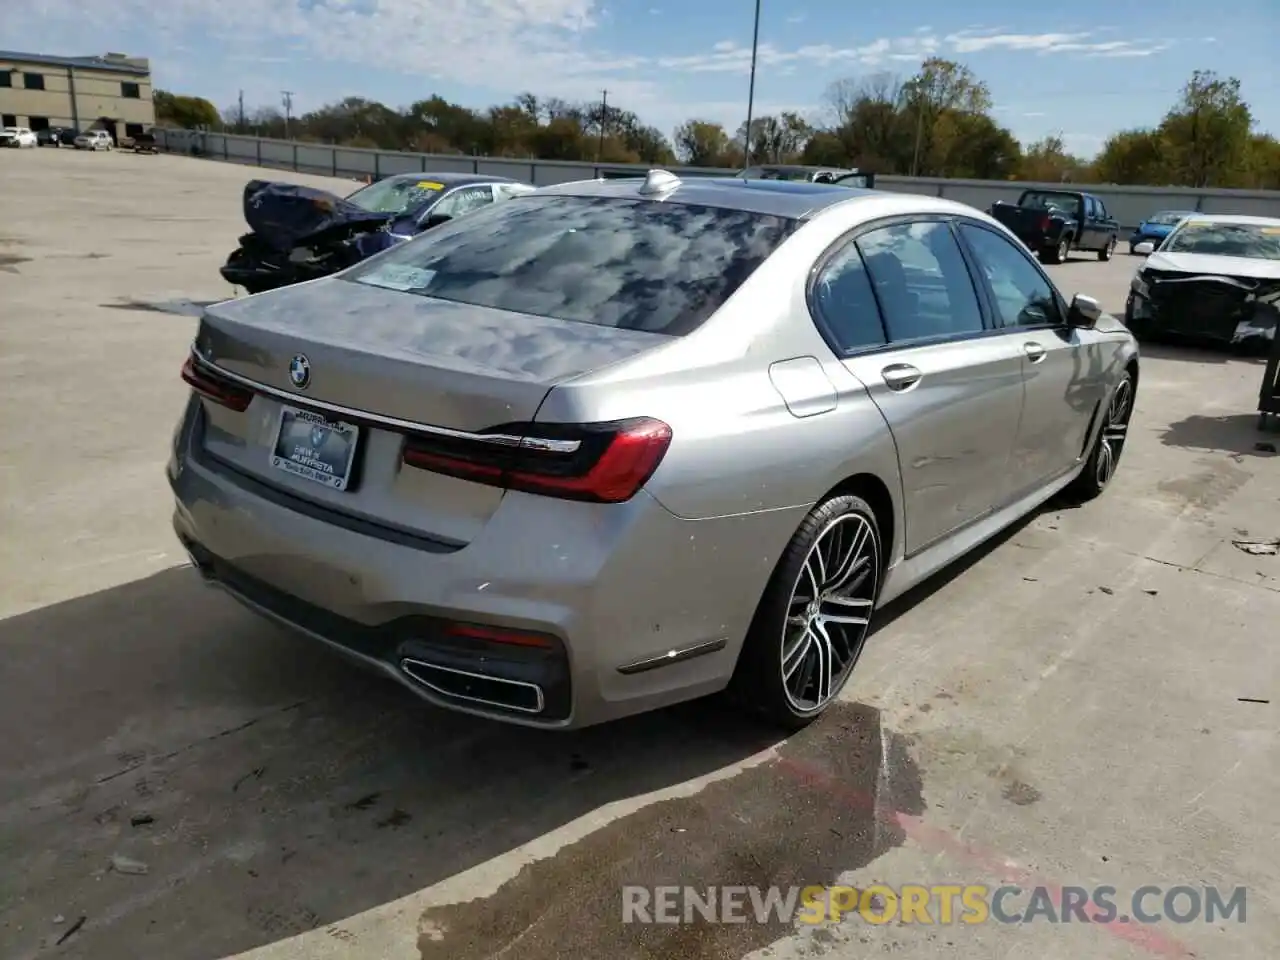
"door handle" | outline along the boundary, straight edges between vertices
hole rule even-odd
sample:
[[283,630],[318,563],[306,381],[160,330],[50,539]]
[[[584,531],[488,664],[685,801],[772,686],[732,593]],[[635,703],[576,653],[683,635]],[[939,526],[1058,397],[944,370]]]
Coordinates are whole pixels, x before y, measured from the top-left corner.
[[1028,342],[1024,344],[1024,351],[1030,362],[1035,363],[1041,362],[1047,354],[1046,349],[1040,344],[1033,342]]
[[891,389],[897,391],[905,390],[917,384],[922,376],[922,372],[917,368],[908,364],[892,364],[882,369],[882,377],[886,385]]

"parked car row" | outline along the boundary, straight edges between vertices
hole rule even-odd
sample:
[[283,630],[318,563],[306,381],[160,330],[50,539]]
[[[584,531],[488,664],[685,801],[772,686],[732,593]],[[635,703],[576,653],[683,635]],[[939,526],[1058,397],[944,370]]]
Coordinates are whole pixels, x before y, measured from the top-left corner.
[[0,148],[9,147],[23,148],[36,147],[53,147],[72,146],[76,149],[101,150],[112,150],[116,144],[108,132],[100,129],[78,132],[71,128],[51,127],[36,131],[26,127],[13,126],[0,128]]
[[955,201],[784,178],[688,177],[656,169],[647,176],[532,187],[504,180],[421,174],[378,181],[347,198],[256,180],[245,189],[245,218],[280,270],[293,270],[294,253],[384,233],[382,253],[336,274],[207,307],[181,374],[192,389],[175,433],[167,474],[175,496],[174,530],[200,574],[258,612],[338,647],[442,707],[540,728],[574,728],[717,692],[787,728],[803,727],[834,703],[858,663],[879,609],[1064,489],[1087,501],[1108,487],[1123,450],[1139,376],[1135,338],[1084,294],[1068,300],[1017,236],[995,218]]

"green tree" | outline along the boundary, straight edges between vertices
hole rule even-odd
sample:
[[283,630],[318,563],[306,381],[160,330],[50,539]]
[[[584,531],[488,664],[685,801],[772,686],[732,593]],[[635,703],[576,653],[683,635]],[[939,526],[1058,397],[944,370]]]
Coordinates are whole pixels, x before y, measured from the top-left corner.
[[1018,170],[1020,179],[1036,182],[1060,182],[1079,181],[1086,166],[1084,162],[1067,151],[1061,136],[1053,135],[1034,142],[1025,149]]
[[221,126],[222,120],[216,107],[209,101],[203,98],[172,93],[164,90],[156,89],[152,95],[157,125],[163,127],[177,127],[191,129],[215,129]]
[[730,154],[730,139],[722,125],[708,121],[694,119],[688,121],[677,128],[674,138],[676,151],[681,160],[689,165],[714,167],[723,165]]
[[1250,109],[1241,96],[1240,81],[1234,77],[1224,78],[1212,71],[1196,70],[1183,89],[1179,101],[1167,114],[1160,126],[1160,133],[1168,148],[1170,166],[1175,182],[1194,187],[1239,185],[1245,167],[1253,120]]
[[1127,184],[1156,184],[1168,181],[1166,150],[1166,145],[1160,132],[1156,130],[1134,129],[1119,132],[1108,138],[1092,164],[1095,179],[1104,183]]
[[903,85],[902,96],[905,118],[912,129],[913,144],[911,170],[913,175],[945,176],[947,151],[945,117],[951,114],[988,114],[992,105],[989,89],[967,66],[934,56],[924,61],[917,73]]
[[[795,112],[783,112],[776,116],[765,115],[752,119],[750,163],[779,163],[796,162],[814,131],[807,121]],[[737,141],[746,144],[746,123],[738,128]]]

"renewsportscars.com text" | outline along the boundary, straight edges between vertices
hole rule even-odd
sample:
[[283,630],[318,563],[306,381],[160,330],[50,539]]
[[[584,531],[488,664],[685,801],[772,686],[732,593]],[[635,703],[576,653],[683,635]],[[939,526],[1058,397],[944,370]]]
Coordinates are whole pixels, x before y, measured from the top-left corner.
[[1226,891],[1213,887],[1146,885],[1122,897],[1114,886],[1064,887],[1059,891],[1041,887],[966,885],[905,885],[897,888],[875,884],[864,888],[844,886],[769,887],[741,886],[684,887],[678,886],[625,886],[622,891],[623,923],[668,924],[717,923],[825,923],[856,917],[873,924],[896,922],[932,925],[1001,923],[1005,924],[1060,923],[1213,923],[1246,920],[1246,887],[1236,887]]

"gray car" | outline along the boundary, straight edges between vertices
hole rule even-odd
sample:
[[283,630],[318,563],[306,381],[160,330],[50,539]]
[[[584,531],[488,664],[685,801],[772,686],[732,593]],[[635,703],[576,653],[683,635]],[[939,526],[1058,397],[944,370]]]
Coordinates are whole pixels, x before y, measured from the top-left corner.
[[985,213],[945,199],[767,180],[688,179],[657,170],[646,178],[561,184],[472,213],[332,277],[208,307],[182,374],[194,391],[176,430],[168,475],[176,496],[175,530],[201,574],[255,610],[347,653],[441,706],[550,729],[578,727],[721,691],[789,729],[809,723],[838,695],[860,656],[876,610],[1064,489],[1084,500],[1106,488],[1122,451],[1138,380],[1138,346],[1124,327],[1083,295],[1068,304],[1024,246]]

